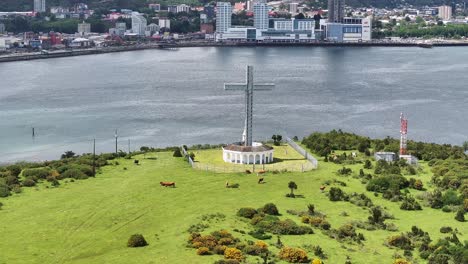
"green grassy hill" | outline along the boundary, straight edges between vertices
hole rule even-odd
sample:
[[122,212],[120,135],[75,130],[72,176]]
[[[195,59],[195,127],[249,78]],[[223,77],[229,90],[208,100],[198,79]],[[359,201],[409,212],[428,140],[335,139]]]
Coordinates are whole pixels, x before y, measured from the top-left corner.
[[[433,240],[448,236],[439,232],[441,226],[450,226],[461,231],[458,236],[461,241],[468,240],[468,224],[454,220],[454,214],[424,207],[422,211],[404,211],[399,209],[401,202],[391,202],[368,192],[358,178],[339,176],[335,172],[343,166],[321,161],[319,169],[303,173],[265,174],[265,184],[257,184],[257,175],[213,173],[191,169],[182,158],[174,158],[171,153],[164,152],[152,154],[156,159],[146,159],[139,157],[141,165],[134,165],[132,160],[118,159],[119,165],[106,166],[95,178],[72,182],[68,179],[62,181],[59,187],[52,187],[46,181],[37,187],[25,188],[23,192],[0,200],[4,205],[0,212],[0,263],[210,263],[222,259],[219,255],[197,256],[195,249],[187,247],[188,230],[191,226],[202,223],[206,225],[203,235],[215,230],[225,229],[243,241],[256,240],[247,234],[237,233],[234,229],[247,232],[253,228],[248,222],[235,215],[240,207],[258,208],[269,202],[276,204],[281,214],[280,219],[290,218],[300,224],[300,217],[286,213],[287,210],[307,210],[307,204],[314,204],[317,211],[324,213],[333,229],[355,220],[365,221],[369,214],[368,210],[345,201],[332,202],[320,188],[325,181],[335,179],[346,183],[347,187],[339,187],[348,193],[365,193],[377,205],[383,207],[395,217],[386,222],[395,224],[399,230],[395,232],[384,230],[368,231],[359,229],[366,239],[362,244],[352,243],[342,243],[330,238],[316,227],[313,234],[299,236],[285,235],[280,238],[285,245],[307,249],[310,259],[314,256],[311,246],[319,245],[328,257],[324,263],[345,263],[346,256],[350,256],[353,263],[393,263],[396,254],[403,255],[403,250],[389,248],[384,245],[387,237],[411,230],[413,224],[428,232]],[[128,248],[126,244],[129,236],[136,233],[143,234],[150,246],[142,248]],[[298,188],[295,192],[304,198],[286,198],[289,181],[296,181]],[[419,177],[426,186],[430,186],[430,171],[424,162]],[[176,181],[176,188],[161,187],[159,181]],[[273,245],[276,241],[276,236],[265,241],[273,252],[279,252]],[[237,189],[225,188],[225,181],[241,184]],[[414,263],[425,263],[414,250]],[[357,173],[362,164],[347,166]],[[248,257],[249,263],[257,263],[254,257]],[[206,216],[220,213],[225,217]]]

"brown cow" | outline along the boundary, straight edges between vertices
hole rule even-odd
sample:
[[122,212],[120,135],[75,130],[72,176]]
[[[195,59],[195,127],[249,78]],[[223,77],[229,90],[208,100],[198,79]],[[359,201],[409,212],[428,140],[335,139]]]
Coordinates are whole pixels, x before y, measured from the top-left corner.
[[171,187],[171,185],[174,189],[176,186],[175,187],[175,182],[160,182],[160,185],[166,187]]
[[264,174],[267,172],[265,170],[262,170],[258,171],[258,174]]

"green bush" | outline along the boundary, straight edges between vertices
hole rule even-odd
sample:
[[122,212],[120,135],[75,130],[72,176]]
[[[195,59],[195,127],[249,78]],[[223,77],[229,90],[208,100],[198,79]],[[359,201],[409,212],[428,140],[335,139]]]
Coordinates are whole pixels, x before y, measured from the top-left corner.
[[87,179],[88,177],[87,175],[80,170],[75,168],[71,168],[71,169],[67,170],[61,174],[63,178],[82,179]]
[[271,215],[279,215],[279,212],[275,204],[271,203],[266,203],[261,210],[263,213]]
[[131,236],[128,241],[127,244],[128,247],[143,247],[148,245],[148,244],[143,236],[144,235],[139,234],[135,234]]
[[247,208],[240,208],[237,213],[238,216],[251,219],[258,213],[254,208],[250,208],[246,207]]
[[27,169],[23,170],[22,176],[27,178],[30,177],[34,177],[38,179],[46,179],[50,174],[51,170],[48,168],[34,168],[30,169]]
[[463,209],[459,209],[461,210],[458,210],[456,214],[455,219],[456,220],[460,222],[465,222],[465,216],[464,218],[465,211]]
[[173,154],[173,157],[183,157],[182,153],[180,149],[181,148],[177,148],[177,150],[176,148]]
[[20,165],[16,164],[8,166],[6,168],[9,172],[10,170],[11,175],[17,177],[21,173],[22,169]]
[[443,233],[450,233],[454,230],[450,227],[448,226],[444,226],[440,228],[440,232]]
[[272,238],[272,236],[267,234],[261,229],[256,229],[256,230],[248,232],[249,235],[257,239],[262,240],[267,240]]
[[340,188],[336,187],[331,187],[329,193],[329,200],[332,201],[337,201],[346,200],[346,195]]
[[27,179],[23,180],[22,185],[26,187],[32,187],[36,185],[36,182],[31,178],[25,178]]
[[0,184],[0,197],[6,197],[10,195],[11,194],[8,186],[3,184]]
[[392,236],[387,239],[387,243],[391,246],[397,247],[404,250],[412,250],[414,247],[411,240],[408,236],[404,234],[402,234],[398,235]]

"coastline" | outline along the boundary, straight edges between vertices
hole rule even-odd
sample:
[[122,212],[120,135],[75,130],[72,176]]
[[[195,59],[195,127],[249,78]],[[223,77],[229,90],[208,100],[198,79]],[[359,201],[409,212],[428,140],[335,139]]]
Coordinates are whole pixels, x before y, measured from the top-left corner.
[[[179,42],[175,43],[162,43],[147,45],[113,47],[84,49],[54,51],[47,53],[42,53],[38,52],[34,53],[28,53],[17,55],[0,56],[0,63],[19,61],[27,61],[32,60],[56,58],[89,55],[120,52],[154,49],[171,49],[197,47],[414,47],[416,48],[421,47],[421,43],[405,42],[371,42],[349,43],[316,42],[310,43],[250,43],[244,42],[226,43],[204,42]],[[468,42],[443,42],[439,43],[432,43],[431,46],[436,47],[468,46]]]

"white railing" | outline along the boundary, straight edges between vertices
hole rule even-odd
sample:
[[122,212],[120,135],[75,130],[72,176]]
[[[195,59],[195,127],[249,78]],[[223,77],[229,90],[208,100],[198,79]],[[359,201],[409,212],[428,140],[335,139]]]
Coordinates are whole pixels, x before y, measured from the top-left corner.
[[315,167],[313,168],[318,168],[318,160],[315,158],[308,152],[301,147],[295,142],[293,140],[286,136],[285,139],[287,143],[311,163]]

